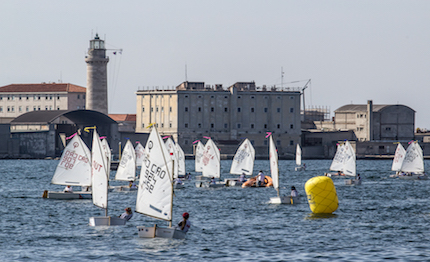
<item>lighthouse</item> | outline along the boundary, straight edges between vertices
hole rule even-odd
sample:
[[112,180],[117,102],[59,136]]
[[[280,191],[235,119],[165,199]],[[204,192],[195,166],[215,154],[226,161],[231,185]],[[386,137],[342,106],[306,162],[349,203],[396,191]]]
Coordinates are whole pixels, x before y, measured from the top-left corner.
[[87,79],[86,102],[86,109],[98,111],[107,115],[108,113],[108,101],[107,78],[107,63],[109,62],[109,58],[106,55],[106,51],[104,43],[104,40],[99,38],[98,34],[96,34],[95,38],[90,41],[90,46],[85,61],[87,64]]

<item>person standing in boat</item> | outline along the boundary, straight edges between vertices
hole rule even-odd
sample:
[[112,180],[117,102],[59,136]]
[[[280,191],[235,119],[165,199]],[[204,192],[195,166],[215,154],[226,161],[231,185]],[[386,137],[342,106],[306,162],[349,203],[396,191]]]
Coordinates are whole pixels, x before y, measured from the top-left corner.
[[291,197],[297,197],[298,195],[298,193],[294,185],[293,187],[292,185],[291,190]]
[[122,219],[123,219],[127,221],[131,219],[133,215],[132,211],[130,207],[128,207],[124,210],[126,211],[118,217]]
[[64,190],[64,192],[69,193],[73,193],[73,188],[69,185],[67,185]]
[[260,170],[257,177],[257,186],[259,186],[259,187],[264,185],[265,176],[262,170]]
[[189,215],[186,211],[184,214],[183,212],[182,218],[183,216],[183,220],[178,223],[178,226],[179,230],[183,231],[184,233],[188,232],[189,229],[191,225],[191,223],[188,219],[189,217]]

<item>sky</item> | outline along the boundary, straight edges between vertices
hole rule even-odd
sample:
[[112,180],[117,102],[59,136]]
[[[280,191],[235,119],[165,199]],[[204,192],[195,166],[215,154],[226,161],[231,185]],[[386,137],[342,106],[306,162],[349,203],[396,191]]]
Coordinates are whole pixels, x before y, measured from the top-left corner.
[[366,104],[369,99],[375,104],[404,104],[416,111],[415,119],[416,127],[430,129],[430,87],[430,1],[424,0],[311,0],[294,1],[290,0],[180,0],[159,0],[155,1],[139,0],[120,1],[102,0],[75,0],[71,1],[45,0],[0,1],[1,41],[2,56],[0,60],[0,86],[22,83],[63,82],[86,87],[86,64],[84,60],[91,40],[97,32],[105,42],[109,58],[108,71],[109,113],[136,113],[136,91],[140,89],[174,87],[186,80],[204,82],[209,85],[221,84],[226,88],[236,82],[255,81],[257,86],[278,86],[302,88],[311,80],[304,92],[306,107],[322,107],[330,110],[332,116],[335,109],[347,104]]

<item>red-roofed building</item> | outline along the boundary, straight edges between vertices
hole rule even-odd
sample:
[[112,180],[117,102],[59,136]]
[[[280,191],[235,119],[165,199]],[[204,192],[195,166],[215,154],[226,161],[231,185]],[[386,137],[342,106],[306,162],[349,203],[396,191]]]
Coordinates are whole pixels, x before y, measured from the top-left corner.
[[109,114],[109,117],[118,123],[118,128],[119,132],[127,132],[134,133],[136,128],[136,114]]
[[38,84],[13,84],[1,87],[0,88],[0,123],[8,123],[21,114],[32,111],[53,110],[66,110],[85,109],[86,99],[86,88],[68,83],[42,83]]

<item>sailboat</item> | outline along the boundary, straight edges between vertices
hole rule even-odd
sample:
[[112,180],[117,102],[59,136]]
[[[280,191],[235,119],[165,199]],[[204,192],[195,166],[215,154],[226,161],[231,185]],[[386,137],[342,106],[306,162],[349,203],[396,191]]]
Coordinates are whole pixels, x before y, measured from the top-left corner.
[[296,164],[295,171],[301,171],[305,170],[305,165],[303,164],[302,166],[302,152],[301,148],[299,144],[297,144],[296,149]]
[[428,180],[428,175],[424,171],[424,167],[423,152],[417,141],[412,141],[409,145],[406,151],[406,153],[400,169],[401,173],[399,175],[399,179],[422,180]]
[[269,153],[270,167],[273,186],[277,192],[277,197],[271,197],[269,203],[274,204],[289,204],[289,203],[293,204],[293,198],[290,196],[280,196],[279,181],[278,155],[277,150],[273,140],[272,135],[270,135],[269,142]]
[[[255,149],[247,137],[241,144],[237,150],[235,155],[232,161],[230,172],[232,174],[240,175],[244,174],[245,175],[252,176],[253,172],[255,157]],[[240,181],[239,178],[226,178],[225,181],[227,186],[241,186],[243,182]]]
[[141,171],[141,175],[136,202],[136,212],[158,219],[168,221],[169,227],[160,227],[156,225],[152,227],[138,226],[138,236],[142,238],[153,238],[155,237],[185,239],[185,233],[172,226],[173,194],[173,161],[156,128],[154,126],[149,136],[145,147],[146,159]]
[[391,171],[396,171],[396,174],[390,175],[390,177],[398,177],[398,176],[400,173],[401,168],[403,161],[405,157],[406,151],[402,145],[400,144],[402,143],[398,143],[393,160]]
[[[91,152],[76,132],[73,137],[64,150],[51,181],[51,184],[75,186],[79,186],[89,188],[91,185]],[[56,199],[91,199],[92,195],[91,191],[74,191],[73,193],[69,192],[57,192],[44,190],[43,198]]]
[[108,216],[108,173],[110,170],[107,165],[108,165],[108,160],[106,156],[105,151],[102,147],[102,143],[96,130],[94,130],[92,146],[92,163],[91,167],[92,177],[92,184],[93,204],[98,207],[105,209],[105,216],[95,217],[89,217],[89,226],[104,226],[121,225],[125,225],[126,220],[118,217],[112,217]]
[[342,173],[349,177],[355,177],[350,179],[345,180],[345,184],[348,185],[360,185],[361,183],[361,179],[360,175],[357,175],[356,170],[356,155],[354,150],[349,141],[345,141],[345,153]]
[[[185,170],[185,160],[183,152],[181,148],[179,147],[178,149],[178,145],[174,143],[170,136],[168,137],[165,143],[165,145],[167,149],[170,154],[174,164],[173,170],[174,188],[183,188],[183,184],[181,183],[176,183],[179,181],[180,173],[180,166],[181,164],[182,168],[181,172]],[[183,172],[181,177],[185,177],[185,172]],[[182,153],[181,160],[178,159],[180,158],[179,154]]]
[[226,183],[215,181],[220,179],[220,153],[218,148],[215,144],[212,139],[209,139],[206,144],[204,148],[202,159],[203,167],[203,171],[202,173],[203,177],[209,178],[213,179],[209,182],[207,181],[201,182],[196,182],[196,187],[224,187]]
[[144,155],[145,157],[144,150],[145,150],[141,143],[139,142],[137,142],[137,144],[135,148],[136,162],[136,167],[141,167],[144,160]]
[[131,182],[131,185],[123,186],[113,186],[109,187],[117,191],[133,191],[137,190],[137,186],[132,186],[136,178],[136,159],[135,150],[130,140],[127,141],[122,154],[115,177],[115,180],[120,181],[126,181]]

